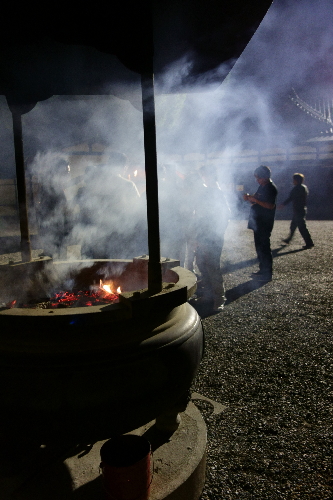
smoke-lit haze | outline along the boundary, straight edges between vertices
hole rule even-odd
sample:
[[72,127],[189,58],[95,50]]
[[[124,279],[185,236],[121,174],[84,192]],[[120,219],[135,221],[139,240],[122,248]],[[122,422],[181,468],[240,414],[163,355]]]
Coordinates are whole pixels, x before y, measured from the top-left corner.
[[[255,151],[273,148],[290,149],[320,131],[317,124],[293,105],[288,97],[293,88],[306,99],[333,97],[331,89],[333,45],[333,6],[330,0],[281,1],[275,1],[242,55],[221,85],[205,85],[205,77],[211,82],[211,75],[204,75],[191,92],[171,94],[180,77],[193,63],[188,59],[174,63],[156,85],[157,152],[158,156],[162,256],[184,259],[184,245],[182,239],[190,225],[192,203],[197,197],[196,187],[200,182],[198,168],[203,164],[216,166],[220,184],[230,203],[233,217],[239,217],[246,208],[240,203],[236,185],[243,184],[253,192],[256,188],[252,175],[254,163],[238,165],[235,160],[244,150]],[[122,90],[122,96],[131,95],[130,101],[113,95],[70,98],[57,97],[41,102],[23,118],[23,126],[26,154],[35,189],[34,200],[37,222],[41,228],[44,252],[52,252],[59,257],[57,245],[81,245],[82,256],[124,258],[148,252],[146,239],[143,130],[140,106],[140,84],[137,76],[137,86]],[[1,177],[8,177],[13,160],[7,146],[11,143],[10,118],[2,100],[1,110],[3,121],[1,132],[4,156],[1,163]],[[110,167],[109,154],[116,152],[126,154],[126,161]],[[71,166],[71,172],[58,171],[56,164],[59,158]],[[230,71],[228,61],[214,71],[222,77]],[[137,184],[140,198],[135,191],[129,179]]]

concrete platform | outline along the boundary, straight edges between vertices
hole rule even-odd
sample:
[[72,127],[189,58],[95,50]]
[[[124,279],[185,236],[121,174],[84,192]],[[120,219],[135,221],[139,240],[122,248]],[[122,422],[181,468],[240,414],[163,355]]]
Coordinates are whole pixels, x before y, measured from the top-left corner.
[[[198,500],[204,485],[205,477],[206,442],[207,444],[206,426],[200,412],[193,403],[189,403],[185,412],[181,414],[181,424],[175,433],[168,439],[155,428],[154,421],[132,432],[139,435],[144,435],[151,443],[153,454],[153,477],[149,500]],[[41,463],[39,468],[28,475],[23,473],[15,477],[0,478],[0,500],[101,500],[105,498],[99,467],[100,461],[100,448],[105,441],[100,441],[91,446],[87,446],[86,450],[82,450],[64,459],[49,456],[48,462]]]

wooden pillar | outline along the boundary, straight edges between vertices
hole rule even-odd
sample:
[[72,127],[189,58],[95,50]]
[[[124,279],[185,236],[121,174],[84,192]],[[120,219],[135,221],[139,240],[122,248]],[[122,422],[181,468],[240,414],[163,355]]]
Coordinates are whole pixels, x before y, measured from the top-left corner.
[[28,216],[27,199],[26,184],[23,145],[22,124],[22,116],[19,110],[11,110],[13,123],[14,143],[16,168],[17,190],[21,237],[21,254],[23,262],[27,262],[32,260],[31,251],[31,247],[29,227]]
[[155,109],[154,94],[154,79],[153,72],[141,74],[142,98],[144,137],[145,159],[146,183],[147,213],[149,258],[148,267],[148,289],[151,294],[159,293],[162,289],[162,275],[160,251],[159,211],[158,198],[157,154],[156,141]]

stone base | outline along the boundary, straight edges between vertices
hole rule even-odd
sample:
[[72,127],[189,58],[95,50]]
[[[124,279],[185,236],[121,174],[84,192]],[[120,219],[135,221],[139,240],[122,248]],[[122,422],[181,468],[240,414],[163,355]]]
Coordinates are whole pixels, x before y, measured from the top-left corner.
[[[169,437],[162,434],[155,428],[154,421],[132,432],[146,437],[151,443],[153,455],[153,476],[149,500],[198,500],[203,489],[205,478],[206,439],[206,426],[200,413],[194,404],[190,403],[185,412],[181,414],[181,422],[178,429]],[[8,494],[0,500],[90,500],[101,500],[105,499],[99,468],[100,460],[100,448],[105,441],[99,441],[86,450],[68,458],[64,462],[58,461],[41,468],[39,472],[19,484],[12,477],[6,487]]]

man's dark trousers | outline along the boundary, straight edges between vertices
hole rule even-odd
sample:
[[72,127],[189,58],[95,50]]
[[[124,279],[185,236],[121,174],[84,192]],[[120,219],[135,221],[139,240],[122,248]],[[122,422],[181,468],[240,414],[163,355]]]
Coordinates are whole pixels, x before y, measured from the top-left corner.
[[262,273],[268,274],[272,275],[272,269],[273,265],[271,249],[270,243],[271,229],[269,228],[262,228],[259,230],[254,230],[254,239],[255,247],[257,254],[259,262],[259,268]]
[[291,221],[290,228],[290,234],[288,238],[289,242],[292,238],[298,226],[299,231],[305,242],[307,246],[309,246],[313,245],[313,241],[307,228],[306,223],[306,214],[296,214],[294,213]]

